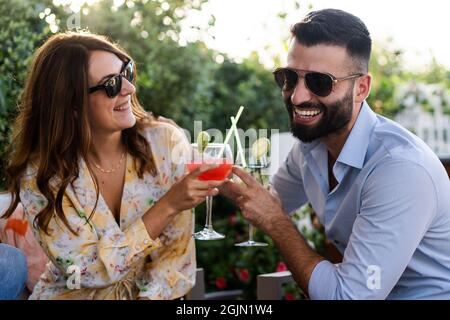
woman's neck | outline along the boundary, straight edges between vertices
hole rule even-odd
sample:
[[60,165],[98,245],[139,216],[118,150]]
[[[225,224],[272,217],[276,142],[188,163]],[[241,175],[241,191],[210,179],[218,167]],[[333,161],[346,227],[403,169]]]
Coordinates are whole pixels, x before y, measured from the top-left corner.
[[88,157],[100,166],[111,167],[115,165],[125,151],[125,148],[122,142],[122,133],[120,132],[110,134],[104,134],[92,133],[92,144],[89,153]]

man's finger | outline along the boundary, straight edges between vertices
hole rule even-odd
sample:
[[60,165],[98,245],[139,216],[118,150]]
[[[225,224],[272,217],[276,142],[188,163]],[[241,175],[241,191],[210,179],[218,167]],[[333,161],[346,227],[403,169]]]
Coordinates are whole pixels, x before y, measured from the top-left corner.
[[238,197],[240,196],[244,196],[247,192],[247,187],[236,183],[231,183],[231,182],[227,184],[227,193],[232,194]]
[[236,166],[234,166],[233,169],[233,173],[237,175],[247,186],[251,187],[259,184],[258,183],[250,174],[249,174],[240,168]]

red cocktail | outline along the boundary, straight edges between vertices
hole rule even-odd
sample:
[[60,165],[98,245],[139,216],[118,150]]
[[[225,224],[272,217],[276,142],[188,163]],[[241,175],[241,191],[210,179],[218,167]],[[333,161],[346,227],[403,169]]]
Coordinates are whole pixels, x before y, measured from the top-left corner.
[[[199,151],[198,144],[192,144],[192,148],[190,156],[187,160],[186,164],[188,172],[191,172],[203,164],[217,164],[217,167],[207,171],[198,176],[198,180],[215,180],[220,181],[225,179],[231,173],[233,162],[233,156],[229,145],[213,143],[208,143],[206,147],[202,150]],[[194,234],[194,238],[198,240],[215,240],[222,239],[226,236],[215,231],[212,225],[212,203],[213,199],[212,196],[206,196],[206,220],[204,229]]]
[[[218,163],[219,165],[218,167],[207,171],[202,174],[197,178],[200,180],[224,180],[231,172],[232,168],[232,164],[226,163]],[[202,164],[196,163],[188,163],[187,166],[189,172],[191,172],[200,166]]]

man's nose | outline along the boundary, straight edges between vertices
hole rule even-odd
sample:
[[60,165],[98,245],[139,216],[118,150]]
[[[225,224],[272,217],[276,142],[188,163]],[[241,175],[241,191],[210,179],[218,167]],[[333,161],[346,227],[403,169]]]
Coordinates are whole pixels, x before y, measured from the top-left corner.
[[312,96],[312,94],[306,86],[304,77],[300,77],[294,89],[293,90],[291,97],[291,101],[294,106],[299,105],[303,103],[311,100]]

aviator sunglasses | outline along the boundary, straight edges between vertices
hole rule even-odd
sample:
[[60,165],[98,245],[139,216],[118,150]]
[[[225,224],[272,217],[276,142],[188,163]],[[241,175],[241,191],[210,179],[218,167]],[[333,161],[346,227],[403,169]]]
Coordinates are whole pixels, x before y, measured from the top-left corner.
[[276,82],[283,91],[291,91],[296,87],[298,82],[302,76],[305,80],[305,86],[315,95],[321,97],[326,97],[332,92],[334,83],[355,78],[365,75],[360,73],[341,78],[337,78],[331,74],[325,73],[301,70],[290,68],[277,68],[273,73]]
[[122,87],[122,76],[132,84],[134,80],[134,63],[131,59],[130,61],[125,61],[119,74],[110,77],[103,83],[99,85],[89,88],[89,94],[99,90],[104,90],[109,98],[113,98],[117,96],[120,92]]

